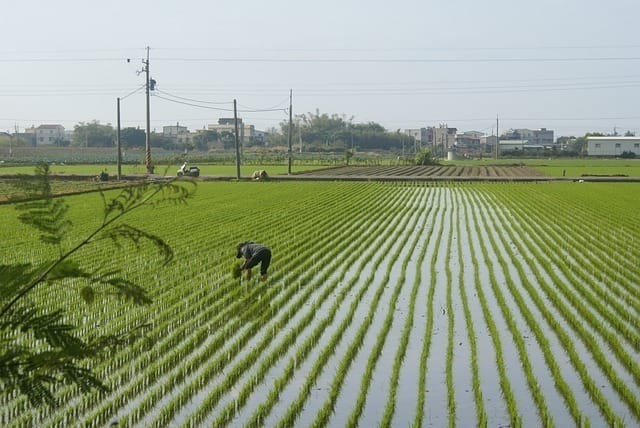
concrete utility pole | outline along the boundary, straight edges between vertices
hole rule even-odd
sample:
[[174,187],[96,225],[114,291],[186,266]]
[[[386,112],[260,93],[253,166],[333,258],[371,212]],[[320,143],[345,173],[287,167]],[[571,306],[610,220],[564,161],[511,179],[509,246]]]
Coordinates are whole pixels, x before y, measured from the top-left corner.
[[500,148],[499,147],[499,132],[498,128],[499,124],[499,119],[497,114],[496,119],[496,147],[495,156],[496,160],[499,159]]
[[121,163],[122,159],[121,152],[121,132],[120,109],[120,96],[117,99],[117,135],[116,133],[117,141],[117,180],[121,180]]
[[144,67],[143,71],[145,72],[146,76],[146,127],[145,150],[145,165],[147,170],[147,174],[153,174],[153,168],[151,164],[150,136],[151,129],[150,128],[150,95],[149,52],[151,48],[147,47],[147,59],[143,61]]
[[293,130],[292,117],[292,90],[290,90],[290,96],[289,117],[289,121],[288,144],[288,175],[291,175],[292,171],[291,172],[292,166],[292,134]]
[[237,107],[237,103],[235,98],[233,102],[234,108],[234,129],[236,153],[236,161],[237,179],[240,180],[240,156],[239,139],[238,128]]

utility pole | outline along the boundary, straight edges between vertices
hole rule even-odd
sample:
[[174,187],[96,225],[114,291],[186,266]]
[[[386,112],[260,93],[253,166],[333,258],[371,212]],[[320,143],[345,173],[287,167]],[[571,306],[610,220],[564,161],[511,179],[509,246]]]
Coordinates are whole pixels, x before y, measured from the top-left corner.
[[236,99],[233,100],[234,112],[234,127],[236,154],[236,161],[237,179],[240,180],[240,150],[239,146],[238,127],[237,108],[237,104]]
[[147,47],[147,59],[143,61],[144,67],[143,71],[145,72],[146,76],[146,127],[145,150],[145,165],[147,170],[147,174],[153,174],[153,168],[151,164],[150,136],[151,129],[150,128],[150,87],[149,52],[151,48]]
[[497,114],[496,119],[496,147],[495,156],[496,160],[499,159],[500,150],[499,147],[499,132],[498,128],[499,124],[499,118]]
[[12,157],[12,145],[13,137],[9,130],[7,132],[9,136],[9,157]]
[[293,130],[292,119],[292,90],[290,90],[290,96],[289,117],[289,121],[288,144],[288,175],[291,175],[292,171],[291,172],[292,166],[292,134]]
[[121,125],[120,116],[121,118],[120,111],[120,96],[117,99],[117,135],[116,133],[117,141],[117,181],[121,180],[121,163],[122,159],[121,152]]

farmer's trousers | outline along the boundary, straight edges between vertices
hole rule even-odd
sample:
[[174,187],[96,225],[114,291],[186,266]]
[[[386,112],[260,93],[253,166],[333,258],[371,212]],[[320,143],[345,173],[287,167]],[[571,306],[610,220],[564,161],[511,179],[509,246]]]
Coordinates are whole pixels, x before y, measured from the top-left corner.
[[271,256],[271,252],[269,249],[265,248],[256,253],[245,265],[245,269],[250,269],[260,264],[260,271],[261,275],[265,275],[270,264]]

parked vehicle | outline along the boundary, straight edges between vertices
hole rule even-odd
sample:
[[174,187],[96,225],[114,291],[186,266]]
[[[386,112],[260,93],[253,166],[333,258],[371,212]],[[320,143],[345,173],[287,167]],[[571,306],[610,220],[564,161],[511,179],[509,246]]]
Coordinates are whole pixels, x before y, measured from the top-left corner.
[[189,176],[198,177],[200,173],[200,169],[196,166],[188,166],[188,162],[184,162],[184,163],[181,167],[177,172],[178,177],[179,176]]

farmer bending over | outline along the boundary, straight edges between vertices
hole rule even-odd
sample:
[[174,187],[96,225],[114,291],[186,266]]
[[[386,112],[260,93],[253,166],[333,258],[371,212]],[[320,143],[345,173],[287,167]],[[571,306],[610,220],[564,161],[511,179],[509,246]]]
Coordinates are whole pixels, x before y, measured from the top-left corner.
[[251,277],[251,269],[260,263],[261,280],[266,280],[268,276],[267,273],[271,258],[271,252],[269,248],[261,244],[248,241],[238,244],[236,257],[240,258],[244,256],[245,260],[241,266],[241,270],[245,270],[246,279],[249,280]]

